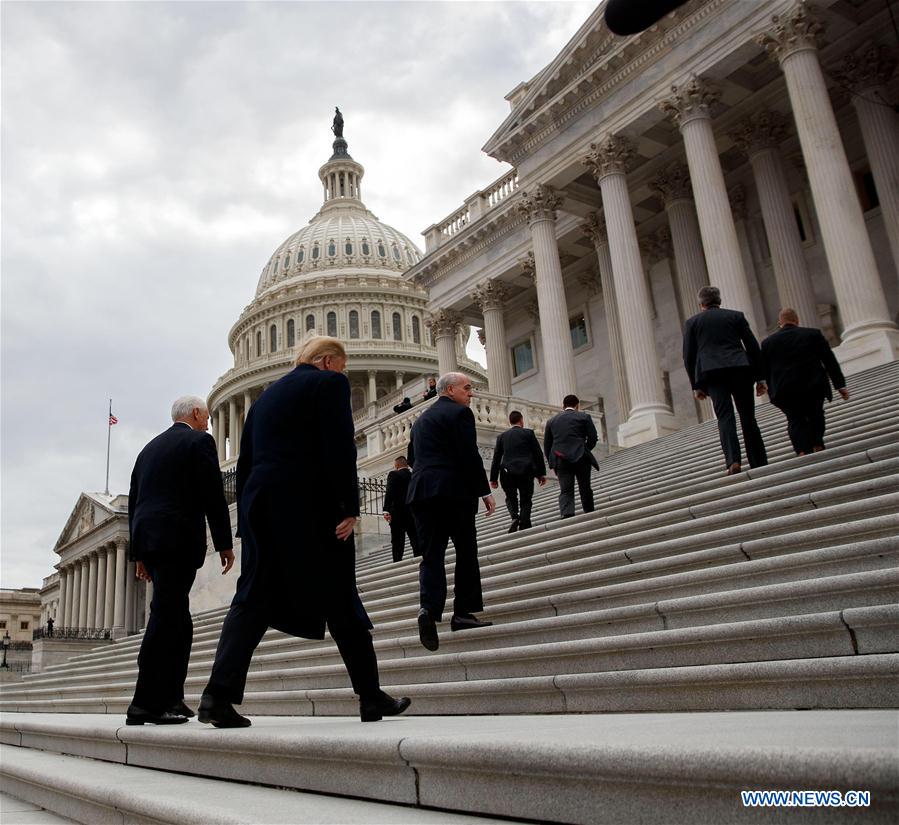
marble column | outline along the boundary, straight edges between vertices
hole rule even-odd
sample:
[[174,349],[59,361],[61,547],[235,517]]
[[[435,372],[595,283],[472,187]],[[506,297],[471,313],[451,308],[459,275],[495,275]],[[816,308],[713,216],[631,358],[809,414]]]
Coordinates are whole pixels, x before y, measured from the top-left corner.
[[710,284],[687,167],[681,164],[673,164],[650,181],[650,187],[662,202],[668,219],[677,275],[676,279],[682,322],[699,311],[698,292],[701,287]]
[[825,26],[813,16],[806,3],[799,3],[783,17],[775,16],[773,28],[756,39],[779,63],[784,74],[840,314],[844,325],[841,345],[834,351],[849,375],[899,358],[899,331],[891,320],[866,226],[818,57],[817,40]]
[[88,627],[88,612],[89,564],[89,558],[83,558],[79,560],[80,572],[80,589],[78,601],[78,628],[84,628]]
[[453,310],[439,310],[430,316],[426,322],[426,326],[430,329],[432,337],[437,350],[438,360],[438,371],[441,376],[458,370],[455,340],[461,324],[461,316]]
[[229,459],[233,459],[237,457],[239,450],[239,433],[238,410],[236,398],[232,397],[228,402],[229,414]]
[[625,421],[631,406],[627,383],[625,362],[622,344],[619,310],[617,304],[609,244],[604,220],[598,213],[592,212],[587,217],[587,221],[580,227],[593,243],[596,252],[607,325],[609,341],[609,349],[612,371],[615,381],[619,421]]
[[87,608],[85,616],[85,627],[95,627],[94,622],[96,609],[98,561],[96,553],[92,552],[89,557],[88,570]]
[[601,190],[623,348],[630,405],[627,419],[618,426],[618,443],[625,447],[651,440],[678,429],[677,423],[665,400],[652,320],[650,295],[644,273],[626,178],[626,171],[634,152],[630,140],[612,134],[597,144],[591,144],[591,151],[584,160],[596,179]]
[[102,627],[112,630],[114,623],[114,611],[116,584],[116,546],[113,544],[106,546],[106,566],[105,589],[105,597]]
[[712,127],[710,109],[721,95],[711,84],[694,77],[681,87],[672,87],[672,96],[662,101],[659,106],[678,126],[683,137],[705,256],[712,283],[721,290],[723,306],[743,312],[754,331],[758,329],[733,218],[730,209],[723,173]]
[[509,358],[507,353],[504,317],[504,304],[510,293],[507,285],[495,278],[477,286],[471,296],[483,313],[486,357],[487,363],[488,391],[493,394],[504,396],[511,396],[511,370]]
[[404,373],[397,371],[395,373],[396,389],[400,389],[404,383]]
[[887,85],[897,65],[895,54],[888,47],[870,44],[857,53],[846,57],[838,68],[830,73],[842,84],[854,92],[851,99],[856,112],[877,192],[885,228],[889,240],[895,268],[899,274],[899,117],[891,104]]
[[779,151],[779,146],[787,136],[786,118],[777,111],[761,110],[741,122],[729,133],[738,148],[748,156],[753,172],[769,247],[780,307],[790,307],[796,310],[803,326],[820,327],[817,304],[794,213],[794,208],[786,183],[786,172]]
[[377,402],[377,371],[373,370],[369,370],[367,374],[368,376],[368,403],[372,404]]
[[125,588],[124,615],[124,623],[126,635],[135,632],[136,628],[135,601],[137,582],[135,572],[135,563],[127,561],[124,568]]
[[243,415],[242,419],[244,424],[248,415],[253,402],[251,394],[248,390],[243,393]]
[[115,546],[115,594],[113,628],[114,637],[118,638],[125,633],[125,620],[126,612],[125,608],[128,565],[126,554],[126,546],[124,540],[117,540]]
[[59,599],[57,615],[57,623],[61,626],[65,626],[65,614],[68,603],[67,594],[66,590],[68,585],[69,575],[68,569],[60,566],[59,571]]
[[553,405],[560,404],[566,395],[578,392],[567,303],[556,236],[556,211],[563,201],[550,186],[538,185],[530,193],[523,190],[518,208],[527,218],[531,233],[535,267],[535,281],[541,324],[540,332],[543,354],[541,370],[545,374],[547,402]]
[[64,623],[66,627],[71,627],[77,625],[77,617],[78,613],[77,602],[78,595],[80,591],[80,574],[78,565],[74,564],[67,565],[68,572],[67,587],[67,602]]
[[144,584],[144,602],[143,621],[141,627],[145,628],[148,622],[151,612],[152,602],[154,590],[154,586],[152,581],[146,581]]
[[219,405],[216,410],[215,417],[215,432],[214,436],[216,441],[218,459],[220,463],[224,463],[227,458],[227,454],[226,450],[227,446],[226,440],[225,419],[224,409],[222,405]]
[[96,556],[97,560],[97,585],[96,600],[94,611],[93,626],[97,628],[105,628],[104,620],[105,616],[106,588],[106,570],[107,554],[105,548],[100,548],[97,552]]

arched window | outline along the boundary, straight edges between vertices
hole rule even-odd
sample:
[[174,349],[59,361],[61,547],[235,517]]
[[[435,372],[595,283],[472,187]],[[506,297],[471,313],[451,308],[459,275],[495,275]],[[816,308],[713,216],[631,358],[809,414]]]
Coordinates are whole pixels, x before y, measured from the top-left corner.
[[374,339],[381,339],[382,335],[381,326],[381,316],[379,311],[375,310],[371,312],[371,337]]
[[306,331],[311,331],[315,330],[316,326],[315,316],[312,314],[307,314],[305,321],[305,327]]
[[362,252],[363,256],[369,256],[371,252],[370,246],[367,239],[363,239],[361,245]]
[[392,249],[394,259],[398,262],[400,261],[400,252],[399,247],[395,244],[393,244]]
[[244,350],[245,360],[248,361],[250,356],[250,340],[248,334],[244,339]]
[[378,255],[382,258],[386,258],[386,249],[382,241],[378,241]]
[[393,339],[397,341],[402,341],[402,319],[400,313],[394,312],[392,316],[392,323]]
[[327,313],[326,320],[327,335],[333,337],[337,337],[337,322],[336,313],[332,311]]
[[284,266],[285,270],[289,269],[291,257],[290,252],[285,253]]
[[258,357],[262,355],[262,335],[261,331],[256,331],[256,356]]
[[349,256],[353,254],[353,246],[352,242],[350,238],[346,238],[345,243],[345,254]]
[[355,412],[361,409],[365,406],[365,391],[363,387],[359,386],[354,386],[351,390],[351,409]]
[[421,343],[421,331],[420,320],[418,316],[412,316],[412,333],[413,341],[416,345]]
[[328,242],[327,253],[329,257],[336,257],[336,242],[332,239]]
[[276,258],[272,260],[271,271],[273,274],[277,271],[278,265],[278,258]]
[[277,352],[277,328],[275,325],[271,325],[270,330],[270,336],[269,340],[270,344],[269,352]]
[[295,329],[295,323],[293,319],[289,319],[287,323],[286,331],[287,337],[287,348],[293,348],[296,342]]
[[349,313],[349,337],[352,339],[359,339],[359,313],[355,310],[351,310]]
[[315,260],[319,259],[320,255],[320,247],[318,242],[315,242],[313,246],[312,253],[312,259]]
[[305,249],[301,246],[297,253],[297,263],[302,264],[305,258]]

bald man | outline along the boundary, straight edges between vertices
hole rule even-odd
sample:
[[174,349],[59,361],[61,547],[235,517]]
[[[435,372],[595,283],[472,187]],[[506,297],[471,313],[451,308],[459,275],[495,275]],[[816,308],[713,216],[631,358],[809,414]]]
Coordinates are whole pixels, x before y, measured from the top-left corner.
[[849,398],[846,382],[835,356],[820,330],[800,326],[798,314],[791,307],[780,310],[778,321],[779,330],[764,340],[761,345],[762,363],[770,399],[787,417],[789,437],[797,456],[824,450],[825,417],[823,408],[824,400],[832,400],[831,384],[845,401]]

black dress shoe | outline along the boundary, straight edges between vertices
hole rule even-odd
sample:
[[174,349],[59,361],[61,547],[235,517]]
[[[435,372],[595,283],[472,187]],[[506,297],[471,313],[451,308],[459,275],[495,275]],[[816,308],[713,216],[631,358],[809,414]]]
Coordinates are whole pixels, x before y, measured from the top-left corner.
[[197,714],[189,707],[182,700],[176,703],[169,708],[169,712],[174,714],[181,715],[187,718],[192,718]]
[[493,625],[493,621],[487,621],[481,620],[470,614],[460,614],[452,616],[450,625],[453,632],[458,631],[476,628],[488,627]]
[[362,722],[380,721],[384,716],[395,716],[404,712],[411,705],[411,700],[407,697],[394,699],[382,691],[379,696],[373,699],[360,699],[360,716]]
[[513,519],[507,532],[511,534],[515,532],[519,529],[519,520],[517,519]]
[[419,610],[418,620],[419,635],[421,643],[425,648],[431,651],[436,651],[439,646],[439,640],[437,632],[436,623],[425,607]]
[[132,705],[127,709],[126,716],[126,725],[141,725],[148,724],[165,725],[186,723],[189,720],[185,716],[168,711],[154,712]]
[[204,694],[201,698],[198,714],[198,721],[202,723],[210,723],[217,728],[232,728],[247,727],[251,725],[251,721],[238,713],[230,702]]

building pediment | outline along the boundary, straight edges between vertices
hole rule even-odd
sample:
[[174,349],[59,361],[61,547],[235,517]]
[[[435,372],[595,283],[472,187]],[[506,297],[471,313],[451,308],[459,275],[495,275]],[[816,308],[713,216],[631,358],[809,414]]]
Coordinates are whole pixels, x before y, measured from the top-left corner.
[[55,552],[60,553],[65,547],[104,524],[116,518],[127,514],[127,497],[123,495],[112,496],[101,493],[94,493],[82,492],[77,501],[54,548]]

